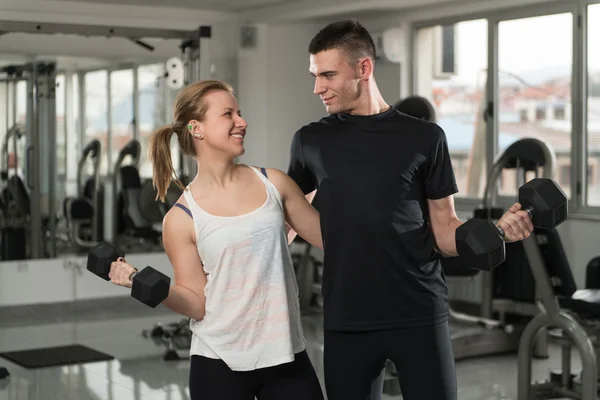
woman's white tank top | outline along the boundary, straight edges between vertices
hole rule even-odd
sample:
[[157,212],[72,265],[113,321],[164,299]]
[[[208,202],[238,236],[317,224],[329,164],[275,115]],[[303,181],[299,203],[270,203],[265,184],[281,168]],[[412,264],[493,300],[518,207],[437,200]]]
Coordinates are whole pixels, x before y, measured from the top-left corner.
[[243,215],[231,217],[214,216],[204,211],[196,202],[189,190],[185,190],[184,194],[194,221],[197,247],[207,277],[205,318],[199,321],[192,319],[190,325],[192,333],[191,354],[222,360],[234,371],[245,371],[277,365],[295,360],[293,356],[306,348],[302,327],[296,278],[285,230],[285,216],[281,198],[277,189],[261,171],[254,167],[250,167],[265,185],[267,197],[263,205],[253,211]]

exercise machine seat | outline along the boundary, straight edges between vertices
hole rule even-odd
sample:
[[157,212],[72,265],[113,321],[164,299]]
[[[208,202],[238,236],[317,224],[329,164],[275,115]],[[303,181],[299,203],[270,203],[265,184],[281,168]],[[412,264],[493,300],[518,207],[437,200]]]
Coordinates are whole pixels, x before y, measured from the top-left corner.
[[151,223],[145,219],[139,208],[139,199],[142,189],[141,180],[137,168],[133,166],[129,165],[120,168],[121,185],[122,184],[120,199],[120,207],[122,214],[122,219],[124,223],[119,231],[127,230],[127,233],[137,237],[157,239],[161,237],[161,232],[154,230]]
[[71,200],[64,205],[67,207],[66,211],[66,215],[68,215],[68,218],[72,220],[85,220],[92,219],[94,215],[94,209],[91,203],[88,199],[82,198],[76,198]]
[[25,215],[30,215],[30,196],[28,191],[24,183],[18,175],[14,175],[9,178],[7,186],[8,190],[9,188],[7,195],[10,196],[10,200],[14,200],[16,204],[21,213]]
[[419,96],[410,96],[406,98],[401,100],[394,104],[393,108],[399,111],[412,117],[424,120],[431,122],[436,122],[436,113],[434,108],[430,101],[423,97]]
[[563,296],[558,296],[558,300],[560,307],[572,311],[585,318],[600,318],[600,289],[581,289],[574,292],[571,297]]
[[596,318],[600,317],[600,289],[577,289],[570,265],[567,258],[559,235],[557,231],[554,229],[547,231],[535,231],[541,254],[553,287],[559,306],[564,309],[569,310],[577,314],[583,318]]
[[[70,197],[65,198],[63,202],[63,215],[66,217],[67,221],[80,222],[82,227],[87,228],[91,227],[92,222],[94,215],[94,208],[92,198],[94,191],[94,178],[88,178],[82,188],[82,196],[74,198]],[[104,188],[102,184],[99,185],[97,204],[98,207],[97,238],[104,238]]]

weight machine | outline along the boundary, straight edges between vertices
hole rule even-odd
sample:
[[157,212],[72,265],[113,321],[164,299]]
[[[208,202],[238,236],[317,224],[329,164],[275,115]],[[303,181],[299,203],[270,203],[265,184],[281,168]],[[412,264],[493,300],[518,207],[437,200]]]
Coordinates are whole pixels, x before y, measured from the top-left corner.
[[[49,232],[55,232],[56,219],[55,204],[53,200],[55,196],[56,147],[55,116],[55,66],[54,62],[37,61],[20,65],[13,65],[0,68],[0,80],[12,82],[16,89],[16,81],[23,80],[27,83],[27,104],[25,130],[26,134],[12,130],[15,142],[18,136],[25,136],[25,163],[23,164],[24,180],[16,175],[12,177],[15,181],[21,181],[23,190],[19,191],[23,198],[18,201],[29,202],[28,212],[25,216],[28,230],[28,240],[23,244],[31,258],[42,258],[46,256],[56,256],[56,241],[53,235],[48,236]],[[13,109],[13,121],[16,120],[16,100]],[[15,151],[15,163],[18,160]],[[46,242],[48,247],[43,246]]]
[[[25,136],[25,128],[15,124],[5,133],[2,151],[0,155],[2,160],[0,174],[0,179],[2,186],[0,199],[1,205],[0,210],[1,226],[0,240],[2,244],[0,259],[5,260],[13,260],[26,258],[26,246],[27,218],[29,214],[29,202],[28,195],[18,171],[18,154],[17,149],[19,141]],[[12,141],[14,149],[11,168],[9,146]]]

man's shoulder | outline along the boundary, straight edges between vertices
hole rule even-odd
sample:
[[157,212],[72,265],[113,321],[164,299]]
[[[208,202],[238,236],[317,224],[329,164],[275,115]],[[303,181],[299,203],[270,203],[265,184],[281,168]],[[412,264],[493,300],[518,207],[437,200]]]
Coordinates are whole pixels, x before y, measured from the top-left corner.
[[396,114],[393,115],[393,117],[397,122],[411,125],[414,129],[418,129],[424,131],[432,131],[440,127],[434,122],[429,121],[411,116],[396,110]]
[[401,124],[407,128],[413,138],[419,138],[429,143],[435,144],[441,140],[445,139],[445,132],[437,123],[416,118],[399,112],[393,118],[400,124]]
[[301,127],[295,134],[302,135],[308,135],[317,133],[318,134],[329,129],[335,125],[338,120],[335,115],[328,115],[316,121],[311,122]]

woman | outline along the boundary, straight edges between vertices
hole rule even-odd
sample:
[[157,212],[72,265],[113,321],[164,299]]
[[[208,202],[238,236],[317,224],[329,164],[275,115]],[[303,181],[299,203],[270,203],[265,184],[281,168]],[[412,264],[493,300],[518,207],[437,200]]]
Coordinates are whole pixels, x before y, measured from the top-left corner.
[[[306,352],[300,315],[297,284],[286,235],[286,222],[306,240],[317,247],[323,248],[318,213],[307,201],[295,182],[282,172],[274,169],[259,169],[235,162],[236,157],[243,155],[247,124],[241,116],[231,86],[218,81],[202,81],[186,87],[175,100],[173,125],[156,130],[151,139],[149,153],[153,167],[153,182],[162,201],[173,178],[184,191],[177,204],[166,215],[163,222],[163,243],[174,270],[174,285],[163,304],[175,312],[191,318],[190,326],[192,333],[191,352],[190,393],[192,399],[264,400],[323,399],[320,384]],[[185,189],[175,177],[170,150],[171,135],[177,135],[181,151],[197,160],[197,175]],[[113,283],[131,288],[130,277],[137,269],[120,259],[111,266],[110,278]]]

